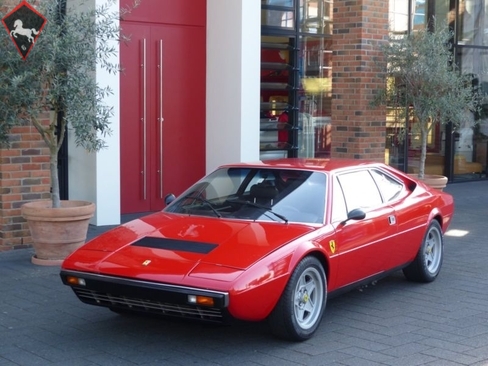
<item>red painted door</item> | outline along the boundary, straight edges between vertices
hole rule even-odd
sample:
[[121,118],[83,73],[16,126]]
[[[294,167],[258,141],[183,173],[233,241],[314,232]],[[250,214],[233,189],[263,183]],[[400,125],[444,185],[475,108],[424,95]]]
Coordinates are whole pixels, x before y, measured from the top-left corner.
[[335,241],[337,250],[336,252],[339,256],[339,273],[336,278],[336,283],[337,287],[342,287],[376,274],[379,274],[385,270],[390,261],[390,253],[393,249],[393,239],[397,229],[395,221],[395,212],[391,207],[387,206],[367,211],[365,219],[356,221],[352,220],[343,225],[338,226],[336,230]]
[[121,206],[122,214],[161,210],[164,206],[164,197],[169,193],[179,194],[191,184],[203,176],[205,171],[205,28],[180,25],[160,25],[132,22],[122,22],[123,33],[130,36],[130,40],[127,44],[121,43],[121,62],[123,70],[121,74]]

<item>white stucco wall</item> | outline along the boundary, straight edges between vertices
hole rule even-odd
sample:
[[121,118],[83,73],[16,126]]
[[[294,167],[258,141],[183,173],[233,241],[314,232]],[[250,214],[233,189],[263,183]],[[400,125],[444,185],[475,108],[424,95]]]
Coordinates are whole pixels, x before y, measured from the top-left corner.
[[[105,103],[113,107],[114,114],[111,120],[111,125],[112,134],[104,138],[107,147],[97,153],[87,153],[84,149],[76,147],[73,134],[68,130],[69,152],[68,156],[69,178],[69,198],[87,200],[96,203],[97,209],[91,223],[97,225],[111,225],[120,223],[120,152],[119,133],[120,129],[119,104],[119,75],[109,73],[99,67],[96,72],[97,83],[102,87],[108,85],[113,89],[113,94],[105,99]],[[85,6],[92,7],[104,3],[104,0],[92,0],[88,2],[84,1]],[[75,11],[76,1],[68,1],[68,11]],[[116,0],[111,6],[111,11],[118,11],[120,1]],[[119,63],[119,55],[115,55],[112,62]]]
[[[259,114],[260,70],[260,0],[207,0],[207,60],[206,119],[206,167],[207,173],[223,163],[242,161],[254,161],[259,159]],[[111,225],[120,223],[120,154],[119,75],[111,75],[99,68],[96,74],[97,81],[101,86],[109,84],[115,93],[105,101],[113,107],[115,112],[111,123],[112,135],[105,139],[108,148],[96,153],[89,154],[82,149],[76,148],[73,137],[69,132],[69,199],[83,199],[95,202],[97,206],[96,214],[91,223],[95,225]],[[88,6],[104,3],[104,0],[89,0]],[[114,11],[120,8],[118,0],[112,5]],[[80,0],[74,0],[67,3],[73,4]]]
[[260,36],[261,2],[257,0],[207,0],[207,57],[206,152],[206,168],[207,172],[224,163],[244,161],[254,161],[259,159],[259,135],[260,55]]

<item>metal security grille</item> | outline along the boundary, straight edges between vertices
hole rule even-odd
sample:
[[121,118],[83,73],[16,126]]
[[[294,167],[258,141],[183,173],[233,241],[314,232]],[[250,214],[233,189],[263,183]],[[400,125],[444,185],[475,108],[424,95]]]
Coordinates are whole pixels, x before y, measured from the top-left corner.
[[102,306],[117,309],[161,315],[205,321],[216,322],[224,322],[222,310],[215,308],[205,308],[197,306],[167,303],[158,301],[139,298],[134,298],[89,290],[78,288],[73,288],[74,292],[82,302],[94,305]]

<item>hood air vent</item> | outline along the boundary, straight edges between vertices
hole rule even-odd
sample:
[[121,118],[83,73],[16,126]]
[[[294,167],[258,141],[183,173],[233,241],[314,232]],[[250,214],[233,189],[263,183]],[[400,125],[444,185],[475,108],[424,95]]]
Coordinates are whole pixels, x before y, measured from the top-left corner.
[[213,250],[218,244],[196,242],[192,241],[169,239],[165,238],[145,237],[132,244],[134,246],[153,248],[167,250],[189,252],[194,253],[207,254]]

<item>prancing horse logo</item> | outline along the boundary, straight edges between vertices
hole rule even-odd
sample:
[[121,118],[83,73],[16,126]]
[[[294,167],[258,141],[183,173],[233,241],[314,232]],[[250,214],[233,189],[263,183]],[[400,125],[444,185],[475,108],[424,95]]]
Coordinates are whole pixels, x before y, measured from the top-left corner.
[[24,29],[22,20],[18,19],[14,21],[14,30],[10,31],[10,35],[16,38],[17,38],[18,35],[26,36],[29,43],[34,43],[34,36],[40,34],[38,33],[40,32],[33,28],[31,29]]
[[334,240],[330,240],[329,243],[330,249],[333,255],[335,253],[336,249],[336,244]]
[[24,0],[19,4],[8,14],[2,18],[2,22],[17,50],[23,59],[25,60],[38,38],[43,28],[47,21],[45,17],[41,14],[30,4],[25,0]]

